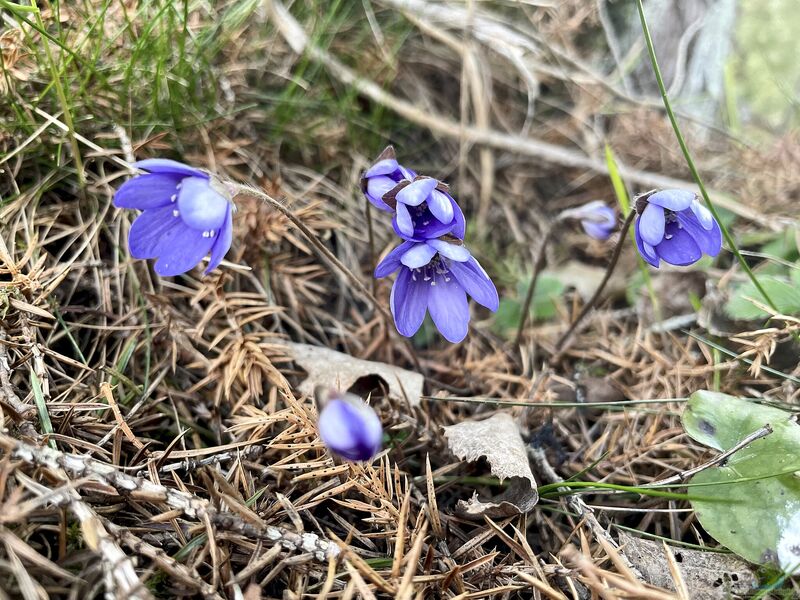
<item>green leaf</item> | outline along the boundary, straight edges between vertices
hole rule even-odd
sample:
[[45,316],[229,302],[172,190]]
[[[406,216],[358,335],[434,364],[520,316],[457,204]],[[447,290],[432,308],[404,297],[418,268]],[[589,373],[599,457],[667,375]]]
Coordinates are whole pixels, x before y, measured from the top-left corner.
[[[545,273],[541,273],[538,278],[530,310],[530,318],[537,320],[546,320],[554,317],[558,311],[558,305],[564,290],[564,284],[555,276]],[[518,298],[502,298],[493,319],[493,325],[498,334],[505,335],[516,330],[521,316],[521,299],[526,296],[530,279],[518,286]]]
[[[763,299],[752,283],[745,283],[735,290],[725,306],[725,311],[732,319],[747,320],[766,318],[769,314],[754,304],[752,299],[763,304]],[[792,284],[782,278],[771,276],[762,276],[759,281],[778,309],[783,314],[791,315],[800,313],[800,291]]]
[[747,400],[709,391],[699,391],[691,396],[682,418],[685,430],[694,440],[721,451],[728,450],[768,423],[773,432],[749,444],[732,455],[721,465],[706,469],[693,476],[690,487],[690,501],[701,524],[711,536],[734,552],[754,563],[776,563],[789,572],[800,564],[800,481],[794,472],[800,470],[800,430],[791,413]]

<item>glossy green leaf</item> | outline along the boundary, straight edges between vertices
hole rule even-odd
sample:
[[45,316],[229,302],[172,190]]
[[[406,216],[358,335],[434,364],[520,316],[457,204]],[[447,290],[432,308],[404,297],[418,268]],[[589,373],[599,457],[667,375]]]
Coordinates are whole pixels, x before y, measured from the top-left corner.
[[729,450],[752,433],[769,424],[773,432],[749,444],[732,455],[721,465],[704,470],[692,477],[689,488],[690,501],[702,526],[719,542],[746,559],[756,563],[776,563],[789,572],[800,564],[800,480],[793,471],[800,471],[800,430],[791,413],[751,401],[709,391],[699,391],[692,395],[682,418],[685,430],[694,440],[721,451]]

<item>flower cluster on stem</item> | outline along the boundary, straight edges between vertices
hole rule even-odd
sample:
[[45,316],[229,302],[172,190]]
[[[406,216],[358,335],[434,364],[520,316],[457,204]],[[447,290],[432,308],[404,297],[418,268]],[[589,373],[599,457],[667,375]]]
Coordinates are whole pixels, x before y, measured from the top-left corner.
[[382,278],[399,271],[392,288],[390,307],[397,329],[402,336],[411,337],[418,331],[428,312],[443,337],[453,343],[461,342],[467,335],[470,319],[467,296],[494,312],[500,304],[497,291],[492,281],[463,243],[466,227],[463,213],[446,184],[431,177],[421,176],[399,164],[391,146],[386,148],[362,177],[362,189],[367,199],[378,209],[393,214],[393,228],[402,241],[375,268],[375,278]]

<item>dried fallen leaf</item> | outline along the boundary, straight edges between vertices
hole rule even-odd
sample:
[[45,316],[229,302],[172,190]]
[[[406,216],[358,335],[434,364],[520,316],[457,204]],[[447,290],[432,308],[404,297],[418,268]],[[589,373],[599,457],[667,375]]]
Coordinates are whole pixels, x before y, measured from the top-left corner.
[[360,379],[372,376],[378,377],[385,382],[390,397],[396,400],[407,400],[411,407],[419,406],[423,390],[424,378],[421,374],[393,366],[385,363],[368,361],[322,347],[297,343],[287,343],[296,363],[308,373],[308,377],[301,383],[298,389],[302,394],[313,395],[315,386],[323,386],[347,392]]
[[506,491],[490,500],[484,501],[478,499],[476,494],[467,501],[458,501],[457,510],[466,518],[480,519],[485,515],[494,519],[529,512],[538,501],[538,496],[535,479],[531,471],[525,446],[517,425],[510,415],[503,413],[498,413],[490,418],[482,421],[463,422],[452,426],[444,427],[444,432],[450,451],[460,459],[471,462],[485,456],[490,466],[491,472],[501,480],[509,479],[510,483]]
[[[758,580],[748,563],[734,555],[669,546],[682,578],[690,592],[692,600],[716,600],[751,595],[758,584]],[[669,563],[662,543],[633,536],[621,531],[619,535],[619,541],[627,557],[642,574],[646,582],[654,586],[675,590],[675,583],[669,569]]]

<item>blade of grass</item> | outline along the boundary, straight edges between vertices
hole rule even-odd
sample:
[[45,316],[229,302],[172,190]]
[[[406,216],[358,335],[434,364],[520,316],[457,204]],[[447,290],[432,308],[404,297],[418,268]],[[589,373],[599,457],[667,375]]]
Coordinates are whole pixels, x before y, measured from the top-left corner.
[[642,28],[650,60],[666,111],[680,147],[691,173],[699,189],[707,207],[719,225],[724,238],[730,249],[734,254],[742,268],[766,302],[775,312],[780,312],[764,289],[740,252],[733,238],[727,228],[721,220],[714,204],[712,203],[693,160],[669,100],[668,95],[658,63],[652,39],[646,19],[642,0],[636,0]]
[[[49,437],[54,431],[42,390],[41,383],[35,372],[32,369],[30,372],[31,384],[36,405],[43,433]],[[51,438],[47,441],[51,448],[56,449],[56,445],[54,440]]]

